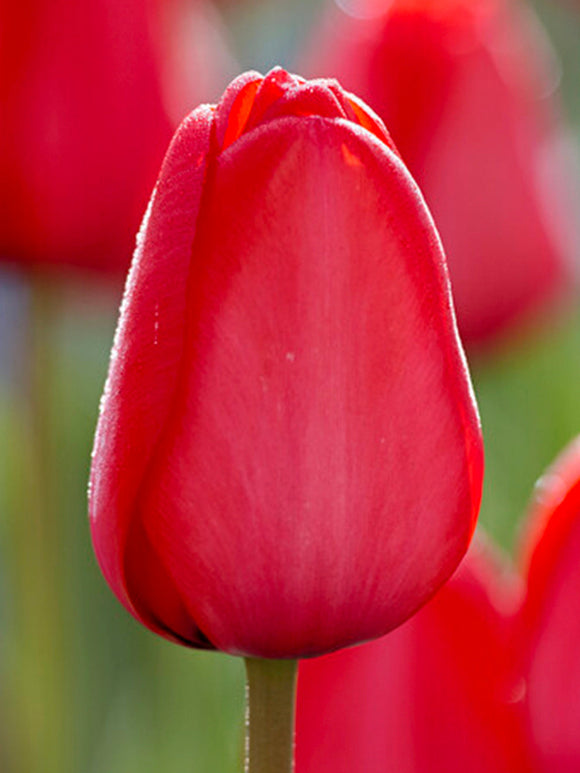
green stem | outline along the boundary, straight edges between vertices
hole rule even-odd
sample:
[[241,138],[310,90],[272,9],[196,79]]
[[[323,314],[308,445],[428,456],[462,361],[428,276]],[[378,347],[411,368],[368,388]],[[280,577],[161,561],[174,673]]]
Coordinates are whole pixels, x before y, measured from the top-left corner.
[[247,683],[246,738],[246,773],[291,773],[294,769],[294,731],[297,660],[273,660],[246,658]]
[[55,444],[51,419],[54,364],[54,329],[57,301],[55,289],[43,275],[30,276],[30,295],[28,339],[22,364],[21,389],[16,399],[20,402],[20,452],[15,479],[20,483],[15,491],[12,525],[12,569],[15,622],[14,640],[18,665],[13,674],[13,683],[17,694],[14,739],[23,769],[42,770],[48,773],[64,772],[71,769],[67,761],[66,680],[62,573],[61,568],[66,556],[61,525],[62,515],[56,504],[55,466],[54,462]]

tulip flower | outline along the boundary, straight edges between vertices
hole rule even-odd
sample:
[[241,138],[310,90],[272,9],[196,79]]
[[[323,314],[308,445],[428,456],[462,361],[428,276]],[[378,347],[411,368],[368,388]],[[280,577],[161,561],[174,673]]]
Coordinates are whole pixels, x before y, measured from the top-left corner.
[[476,541],[456,574],[418,614],[395,632],[371,643],[301,663],[298,684],[296,773],[349,773],[358,770],[368,773],[441,773],[530,773],[521,713],[523,692],[520,678],[514,672],[510,641],[513,618],[518,609],[523,585],[516,574],[502,563],[487,543]]
[[105,577],[127,609],[150,629],[181,643],[255,657],[292,658],[318,654],[387,633],[415,612],[452,573],[468,547],[479,505],[482,470],[481,429],[456,331],[441,246],[427,208],[378,117],[334,81],[306,81],[276,68],[266,77],[250,72],[235,79],[217,106],[200,106],[183,122],[168,151],[140,233],[123,305],[96,437],[91,482],[90,512],[94,546]]
[[[185,101],[184,92],[192,89],[177,65],[182,47],[175,39],[176,15],[182,11],[182,3],[145,0],[95,0],[91,2],[36,0],[21,3],[5,2],[0,13],[0,104],[2,112],[2,141],[0,145],[0,250],[3,259],[23,264],[64,264],[103,269],[126,269],[139,222],[174,126],[168,117],[166,108]],[[210,64],[197,69],[197,81],[209,82],[208,73],[216,59],[209,58]],[[209,21],[202,19],[203,3],[197,2],[196,21],[202,20],[207,33]],[[188,110],[197,103],[198,90],[187,97]],[[171,77],[171,94],[166,86]]]
[[386,122],[399,149],[430,205],[446,250],[461,336],[469,348],[532,319],[536,311],[548,309],[560,295],[571,277],[571,257],[577,246],[575,222],[559,107],[554,92],[558,78],[550,51],[537,21],[520,3],[506,0],[344,0],[329,18],[326,30],[315,41],[315,52],[307,69],[316,75],[333,75],[368,102]]
[[527,580],[527,595],[522,615],[523,651],[523,671],[526,682],[526,702],[530,743],[541,764],[538,768],[543,773],[573,773],[580,769],[580,659],[578,648],[580,633],[580,439],[576,439],[539,482],[525,552],[525,565]]

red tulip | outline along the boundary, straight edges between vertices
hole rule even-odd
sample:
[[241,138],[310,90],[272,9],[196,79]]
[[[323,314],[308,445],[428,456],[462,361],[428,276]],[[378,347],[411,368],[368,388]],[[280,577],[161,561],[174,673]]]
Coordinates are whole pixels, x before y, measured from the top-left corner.
[[[58,0],[24,0],[3,3],[0,13],[0,108],[2,112],[2,139],[0,146],[0,250],[1,258],[27,264],[67,263],[88,267],[125,269],[134,241],[134,236],[173,127],[166,113],[166,102],[182,99],[187,86],[175,65],[176,40],[169,46],[173,25],[170,13],[178,13],[178,3],[155,0]],[[162,81],[172,75],[171,95]]]
[[527,545],[527,594],[522,623],[524,638],[524,674],[527,686],[527,704],[531,743],[546,773],[576,773],[580,768],[580,657],[578,647],[580,639],[580,439],[577,439],[556,462],[540,482],[532,518],[533,526]]
[[450,576],[466,550],[478,511],[482,471],[481,437],[475,405],[454,324],[443,256],[437,234],[421,197],[381,123],[364,104],[331,81],[306,81],[276,68],[265,78],[253,72],[236,78],[217,106],[200,106],[181,125],[168,152],[142,228],[125,296],[95,443],[90,508],[94,544],[102,570],[117,596],[140,621],[162,635],[195,646],[265,657],[296,657],[321,653],[384,634],[404,621]]
[[331,74],[367,101],[385,120],[402,155],[419,184],[439,226],[448,257],[460,332],[469,346],[518,324],[555,299],[569,280],[575,218],[567,190],[569,175],[562,158],[562,129],[554,92],[555,75],[548,47],[536,20],[517,3],[506,0],[345,0],[339,3],[349,12],[335,12],[324,35],[315,41],[316,51],[310,70],[317,75]]
[[496,557],[480,544],[471,549],[457,573],[413,619],[391,634],[375,642],[301,663],[298,687],[296,773],[386,773],[393,770],[402,773],[521,773],[529,771],[521,714],[521,682],[514,677],[509,643],[512,620],[518,605],[522,585],[516,576],[498,564]]

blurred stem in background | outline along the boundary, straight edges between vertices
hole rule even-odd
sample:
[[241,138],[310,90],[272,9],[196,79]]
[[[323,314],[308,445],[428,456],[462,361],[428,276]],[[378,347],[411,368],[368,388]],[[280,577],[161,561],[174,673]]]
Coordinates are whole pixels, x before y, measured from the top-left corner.
[[62,521],[56,502],[56,481],[54,435],[52,431],[53,361],[52,355],[54,327],[58,306],[57,287],[39,272],[30,274],[25,344],[21,353],[16,387],[13,440],[18,444],[10,458],[11,476],[18,483],[12,488],[13,506],[9,523],[11,552],[7,557],[13,631],[9,656],[10,742],[9,754],[15,771],[37,771],[41,773],[65,773],[71,769],[67,739],[67,711],[71,710],[64,650],[66,594],[63,582],[63,542],[60,525]]

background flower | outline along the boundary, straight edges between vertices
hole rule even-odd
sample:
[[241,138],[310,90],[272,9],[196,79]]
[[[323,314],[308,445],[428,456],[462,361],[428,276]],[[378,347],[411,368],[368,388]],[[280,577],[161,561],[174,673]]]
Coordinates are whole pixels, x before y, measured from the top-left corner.
[[530,744],[541,762],[540,770],[556,773],[571,773],[580,766],[580,741],[577,730],[580,719],[580,664],[577,654],[577,644],[580,631],[580,442],[577,438],[539,481],[526,545],[525,564],[527,580],[527,592],[521,628],[526,689],[526,704]]
[[333,72],[346,87],[360,94],[385,120],[402,155],[419,184],[434,215],[446,246],[460,330],[468,347],[487,340],[537,314],[569,288],[577,255],[576,214],[571,191],[572,176],[557,96],[558,67],[543,32],[529,9],[520,2],[473,0],[369,2],[361,0],[331,7],[325,28],[313,40],[313,53],[306,71],[318,77]]
[[[29,0],[23,3],[6,2],[0,13],[2,48],[0,55],[0,104],[2,108],[2,142],[0,146],[0,258],[20,264],[67,264],[123,272],[127,269],[136,231],[174,126],[184,113],[209,96],[216,85],[223,86],[224,70],[229,67],[220,37],[200,0],[189,12],[183,0],[129,0],[121,4],[113,0],[79,3],[74,0]],[[208,38],[213,33],[213,47],[197,60],[184,51],[197,52],[196,39]]]

